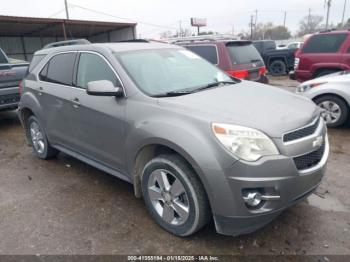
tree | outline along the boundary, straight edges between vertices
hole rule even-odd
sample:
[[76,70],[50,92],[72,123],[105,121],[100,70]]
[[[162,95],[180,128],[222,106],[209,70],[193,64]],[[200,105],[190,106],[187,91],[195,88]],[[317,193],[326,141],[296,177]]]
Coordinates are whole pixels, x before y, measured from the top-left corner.
[[253,33],[253,39],[256,40],[270,39],[271,40],[280,40],[289,39],[291,36],[291,34],[287,27],[281,26],[275,26],[273,23],[269,22],[264,24],[263,23],[259,23]]
[[303,36],[307,34],[311,34],[316,32],[320,30],[322,27],[321,28],[321,23],[323,19],[323,17],[319,15],[307,15],[309,16],[305,16],[299,23],[298,37],[299,36]]
[[348,19],[345,24],[338,23],[340,24],[337,25],[337,29],[350,29],[350,19]]
[[283,40],[291,38],[291,34],[287,27],[281,26],[276,26],[271,28],[270,28],[265,31],[265,39],[278,40]]

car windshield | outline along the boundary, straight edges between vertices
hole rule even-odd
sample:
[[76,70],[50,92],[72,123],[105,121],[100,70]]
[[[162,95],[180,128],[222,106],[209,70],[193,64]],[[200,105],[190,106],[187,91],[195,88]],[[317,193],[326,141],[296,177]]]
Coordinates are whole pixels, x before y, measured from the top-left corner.
[[192,52],[184,49],[158,49],[154,50],[142,50],[117,53],[115,55],[134,82],[142,91],[151,96],[157,96],[169,93],[181,92],[185,94],[184,90],[202,90],[205,86],[210,87],[216,82],[232,82],[232,79],[225,73],[218,68]]
[[239,64],[248,64],[256,62],[262,61],[262,59],[256,48],[255,48],[253,44],[227,44],[227,48],[229,52],[232,62],[234,65]]

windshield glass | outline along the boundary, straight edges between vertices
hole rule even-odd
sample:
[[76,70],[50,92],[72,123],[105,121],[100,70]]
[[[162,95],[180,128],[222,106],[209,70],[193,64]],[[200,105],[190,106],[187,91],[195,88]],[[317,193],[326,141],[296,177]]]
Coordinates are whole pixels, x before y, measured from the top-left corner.
[[158,49],[156,50],[150,50],[130,51],[115,54],[117,58],[138,87],[144,92],[151,96],[155,96],[171,92],[175,92],[183,90],[199,88],[214,82],[229,81],[233,80],[222,71],[202,58],[188,50],[182,49]]
[[262,61],[262,59],[256,48],[251,44],[240,45],[234,44],[228,44],[227,46],[232,62],[234,65],[239,64],[247,64],[259,61]]

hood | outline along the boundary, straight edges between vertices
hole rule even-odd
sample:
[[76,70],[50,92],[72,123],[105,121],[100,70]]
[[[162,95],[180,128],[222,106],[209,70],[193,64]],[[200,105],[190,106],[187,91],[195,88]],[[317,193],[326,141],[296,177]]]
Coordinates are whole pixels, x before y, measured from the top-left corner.
[[339,72],[333,73],[307,81],[301,84],[301,86],[309,85],[312,84],[320,82],[333,82],[331,83],[340,82],[350,82],[350,71],[341,71]]
[[319,110],[313,102],[307,98],[282,90],[278,88],[243,80],[240,84],[228,85],[199,92],[187,95],[159,99],[160,106],[165,106],[171,110],[182,111],[187,115],[194,117],[200,118],[210,123],[215,122],[239,125],[254,128],[262,131],[271,137],[279,138],[286,132],[303,126],[309,123],[319,114]]

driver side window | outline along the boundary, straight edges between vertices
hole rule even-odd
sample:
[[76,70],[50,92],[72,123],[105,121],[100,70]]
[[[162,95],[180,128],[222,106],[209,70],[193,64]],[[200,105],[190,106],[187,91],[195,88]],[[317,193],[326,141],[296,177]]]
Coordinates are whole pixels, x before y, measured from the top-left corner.
[[98,55],[90,53],[81,53],[79,61],[78,69],[77,74],[77,86],[86,89],[88,83],[92,81],[104,80],[108,80],[112,82],[115,87],[121,86],[121,85],[112,69],[110,67],[105,60]]

